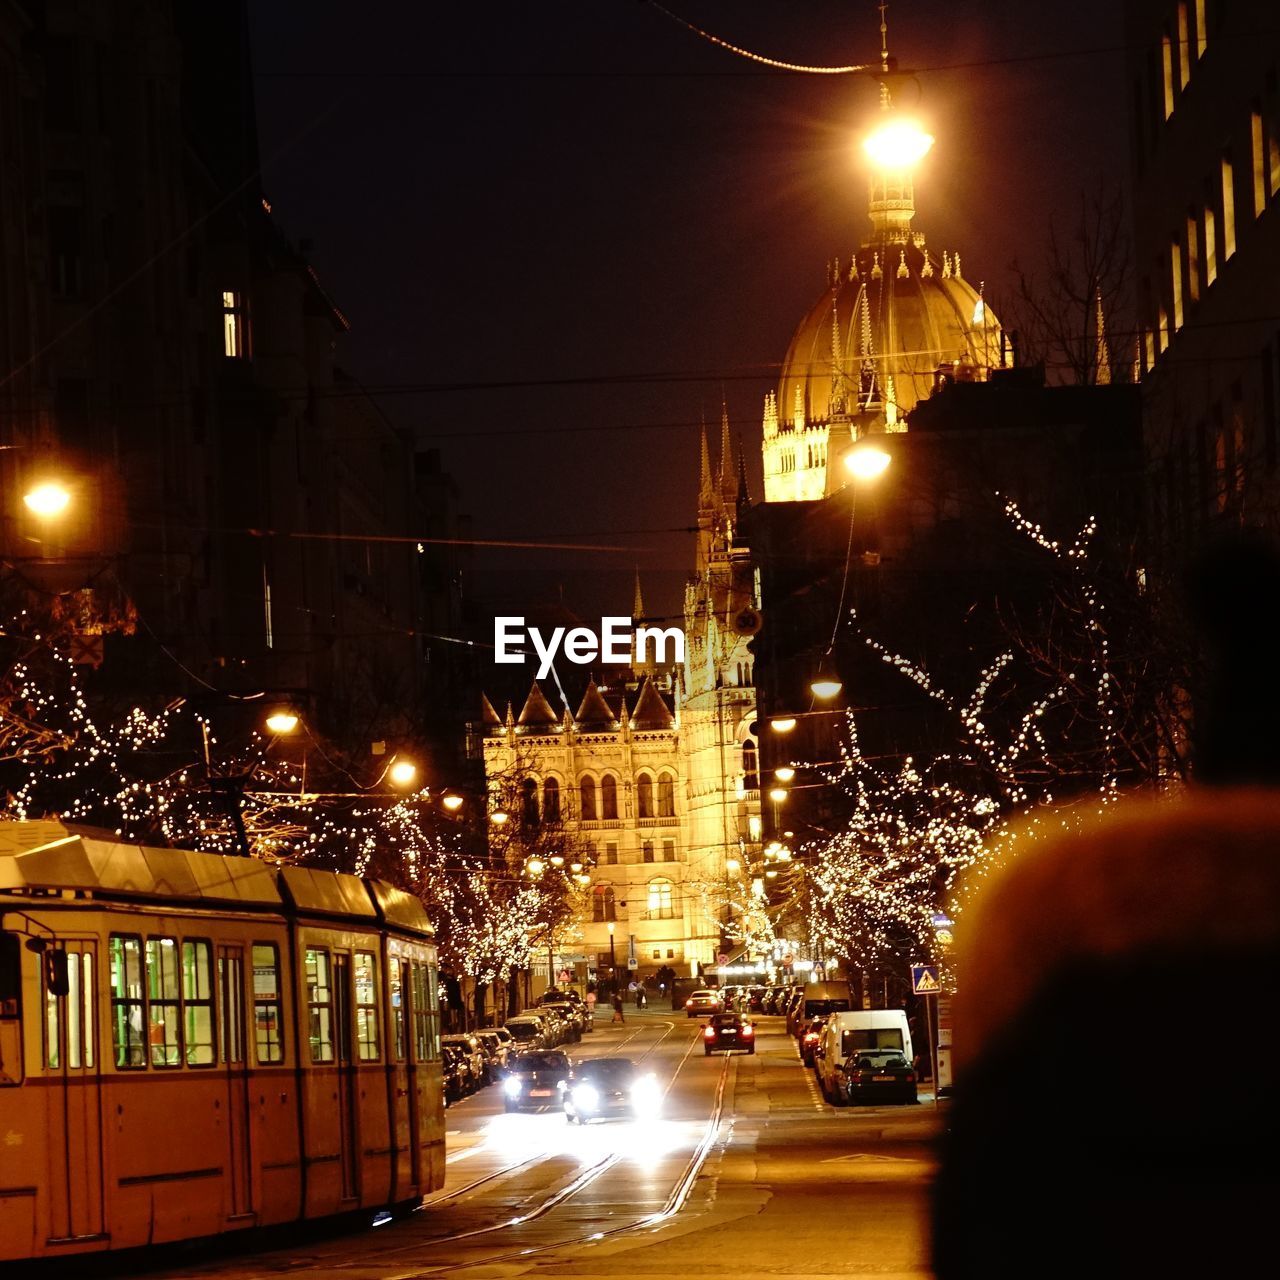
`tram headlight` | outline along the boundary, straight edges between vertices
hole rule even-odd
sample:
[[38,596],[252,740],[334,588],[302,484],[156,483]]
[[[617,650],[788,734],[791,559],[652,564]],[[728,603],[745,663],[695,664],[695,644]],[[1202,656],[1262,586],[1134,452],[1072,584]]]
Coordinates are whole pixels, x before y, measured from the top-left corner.
[[660,1112],[662,1100],[662,1091],[655,1076],[647,1075],[636,1080],[632,1088],[632,1100],[633,1108],[637,1116],[645,1118],[656,1117]]
[[506,1078],[503,1083],[503,1088],[506,1096],[513,1099],[518,1097],[521,1091],[522,1084],[520,1078],[514,1074]]

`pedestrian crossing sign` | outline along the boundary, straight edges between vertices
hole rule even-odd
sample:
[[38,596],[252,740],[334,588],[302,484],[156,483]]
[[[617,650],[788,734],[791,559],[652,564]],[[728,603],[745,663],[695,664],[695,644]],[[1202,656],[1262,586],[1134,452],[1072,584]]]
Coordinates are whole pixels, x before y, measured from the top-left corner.
[[920,995],[937,995],[942,989],[938,977],[937,965],[913,965],[911,969],[913,994]]

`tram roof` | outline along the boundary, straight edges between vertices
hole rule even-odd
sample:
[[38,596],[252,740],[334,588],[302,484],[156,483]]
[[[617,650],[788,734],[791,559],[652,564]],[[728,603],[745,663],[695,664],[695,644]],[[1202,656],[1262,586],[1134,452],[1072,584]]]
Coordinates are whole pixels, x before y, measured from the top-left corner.
[[425,908],[416,897],[381,881],[365,881],[355,876],[314,868],[272,865],[255,859],[128,843],[107,832],[52,820],[0,821],[0,891],[69,890],[115,898],[124,897],[272,907],[284,913],[293,911],[378,920],[419,932],[432,932]]

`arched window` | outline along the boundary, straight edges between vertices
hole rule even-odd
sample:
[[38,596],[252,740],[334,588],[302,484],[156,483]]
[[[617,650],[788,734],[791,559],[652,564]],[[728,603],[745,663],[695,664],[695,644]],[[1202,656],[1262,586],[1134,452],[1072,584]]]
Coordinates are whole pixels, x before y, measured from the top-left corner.
[[647,919],[673,919],[676,913],[673,882],[665,878],[657,878],[650,881],[648,886]]
[[539,824],[538,791],[536,780],[532,778],[526,778],[522,784],[522,819],[525,825],[533,826]]
[[616,920],[616,908],[613,885],[605,884],[594,887],[592,895],[592,918],[595,923],[612,922]]
[[554,778],[547,778],[543,785],[543,819],[549,822],[557,822],[560,818],[560,791],[558,781]]
[[601,782],[601,815],[603,820],[609,821],[618,819],[617,786],[617,780],[612,775],[605,775]]
[[595,780],[588,776],[584,776],[579,783],[581,820],[586,821],[593,821],[597,819],[597,790]]
[[672,774],[665,772],[658,779],[658,817],[674,817],[674,778]]
[[757,748],[754,740],[748,739],[742,743],[742,765],[745,787],[749,790],[759,790],[759,774]]
[[637,780],[637,817],[642,818],[654,818],[654,803],[652,779],[646,774],[640,774]]

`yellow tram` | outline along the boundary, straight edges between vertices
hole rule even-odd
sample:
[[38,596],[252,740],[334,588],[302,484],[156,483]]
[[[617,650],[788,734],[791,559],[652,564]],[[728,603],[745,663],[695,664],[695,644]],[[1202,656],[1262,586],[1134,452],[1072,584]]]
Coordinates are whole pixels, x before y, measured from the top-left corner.
[[331,872],[122,842],[102,833],[52,822],[0,822],[0,1260],[52,1257],[161,1243],[366,1209],[412,1204],[443,1184],[445,1155],[435,948],[425,910],[417,899],[386,884]]

